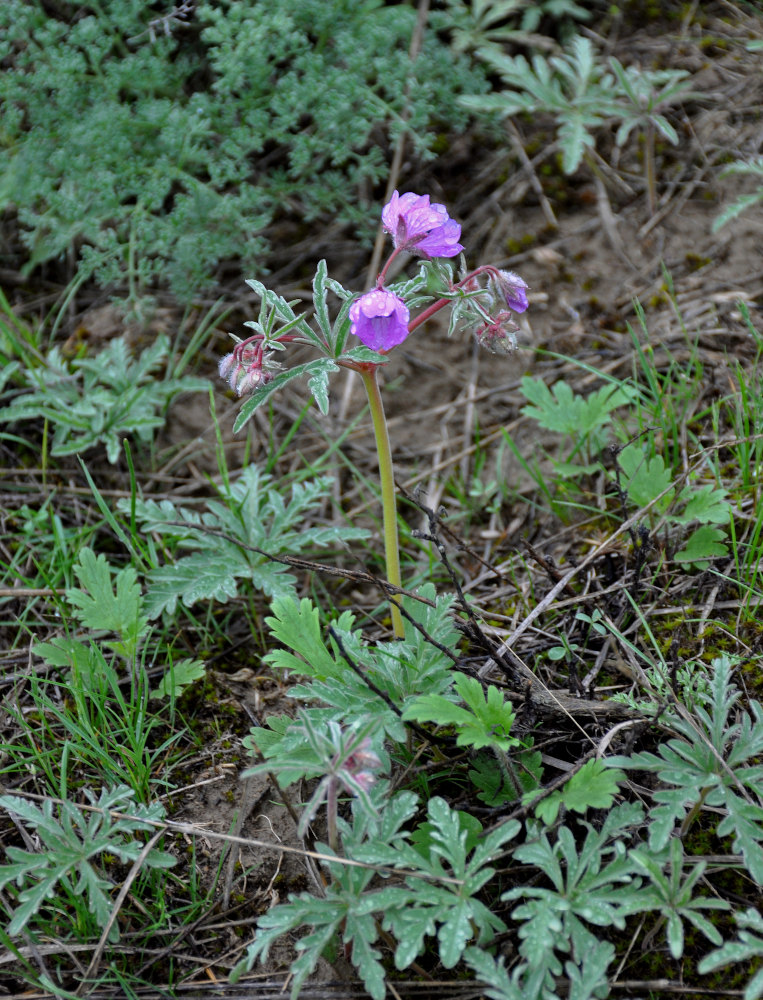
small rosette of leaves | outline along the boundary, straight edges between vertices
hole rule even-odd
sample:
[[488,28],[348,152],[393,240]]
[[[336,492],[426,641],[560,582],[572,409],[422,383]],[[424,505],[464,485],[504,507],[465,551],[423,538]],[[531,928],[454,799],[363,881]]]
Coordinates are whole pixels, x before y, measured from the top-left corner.
[[[286,567],[270,558],[336,544],[366,536],[362,529],[337,526],[310,526],[305,520],[330,493],[330,480],[326,478],[295,484],[286,503],[270,476],[249,465],[234,484],[221,486],[220,500],[209,500],[203,513],[165,501],[120,502],[119,508],[165,541],[165,564],[150,571],[146,610],[149,617],[154,618],[166,611],[173,614],[179,601],[188,607],[201,600],[225,601],[236,596],[243,581],[269,596],[292,594],[295,580]],[[190,555],[177,558],[176,551],[192,550]]]
[[[385,997],[385,971],[377,944],[381,930],[387,931],[396,942],[394,961],[396,969],[407,969],[426,948],[428,938],[437,938],[440,958],[446,968],[453,968],[463,956],[471,940],[486,945],[505,925],[475,896],[495,872],[489,863],[521,829],[517,821],[507,823],[478,840],[470,825],[439,796],[429,800],[426,823],[410,833],[402,828],[417,810],[416,795],[403,791],[381,803],[376,819],[355,816],[353,823],[343,823],[343,842],[349,846],[353,860],[364,862],[369,868],[348,867],[338,858],[328,864],[332,877],[322,899],[304,893],[292,896],[260,918],[255,939],[246,956],[233,972],[234,981],[258,960],[265,959],[273,943],[284,934],[306,925],[313,929],[296,943],[299,956],[292,964],[292,998],[296,998],[307,976],[314,970],[322,952],[332,943],[342,943],[374,1000]],[[397,869],[403,884],[384,886],[388,874],[377,875],[376,866]],[[331,854],[325,845],[319,845],[319,850]]]
[[[152,831],[164,818],[164,809],[158,802],[149,806],[134,803],[134,791],[124,786],[104,791],[97,797],[87,788],[84,793],[94,811],[84,811],[70,801],[55,803],[48,800],[39,806],[19,796],[0,795],[0,809],[15,816],[25,826],[35,831],[44,849],[30,852],[10,845],[6,849],[6,864],[0,866],[0,891],[15,884],[20,891],[14,893],[17,905],[6,931],[12,936],[21,935],[47,903],[60,894],[64,900],[71,893],[85,897],[87,907],[94,919],[94,932],[99,934],[111,918],[113,906],[112,893],[114,885],[106,876],[106,858],[99,866],[95,860],[98,856],[113,855],[123,863],[135,862],[142,855],[142,864],[147,868],[167,869],[175,864],[175,859],[166,852],[153,848],[145,853],[145,842],[135,835]],[[115,920],[108,937],[113,943],[119,940],[119,927]]]
[[122,438],[135,434],[140,441],[151,441],[156,430],[164,425],[167,408],[176,395],[186,392],[209,391],[208,380],[188,376],[159,378],[158,372],[167,364],[170,353],[169,338],[163,334],[136,358],[132,357],[125,337],[117,338],[94,357],[65,361],[57,347],[51,349],[42,368],[28,363],[24,375],[28,391],[0,411],[0,421],[11,422],[42,418],[50,422],[53,432],[51,452],[55,457],[81,453],[100,443],[104,445],[109,463],[117,463],[122,447]]

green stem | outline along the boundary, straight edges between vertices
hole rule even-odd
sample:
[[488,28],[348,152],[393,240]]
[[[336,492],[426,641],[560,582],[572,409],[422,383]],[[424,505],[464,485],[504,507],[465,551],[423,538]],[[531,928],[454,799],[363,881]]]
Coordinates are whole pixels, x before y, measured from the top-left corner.
[[327,822],[328,842],[330,847],[335,853],[339,854],[339,840],[337,826],[337,779],[333,775],[329,780],[327,795]]
[[655,157],[655,132],[653,123],[648,120],[645,132],[645,164],[648,204],[650,217],[654,216],[656,209],[656,180]]
[[[402,588],[400,564],[394,477],[390,442],[380,389],[377,380],[378,364],[361,365],[357,369],[363,381],[367,392],[374,430],[379,466],[383,519],[383,525],[387,581],[395,587]],[[404,629],[402,616],[399,609],[399,596],[390,596],[391,615],[394,634],[396,638],[404,638]]]

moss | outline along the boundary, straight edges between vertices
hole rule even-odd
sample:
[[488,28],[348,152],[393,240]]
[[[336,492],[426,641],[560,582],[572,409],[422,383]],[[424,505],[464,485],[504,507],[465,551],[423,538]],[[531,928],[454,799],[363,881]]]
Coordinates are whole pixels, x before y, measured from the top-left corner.
[[688,252],[685,256],[685,260],[691,271],[698,271],[712,263],[712,258],[703,256],[694,252]]
[[511,238],[506,241],[505,246],[506,251],[509,256],[515,256],[526,251],[536,243],[537,239],[536,234],[526,233],[518,238]]
[[711,35],[707,35],[699,39],[698,45],[699,49],[709,55],[718,55],[729,51],[732,47],[731,40],[721,36]]

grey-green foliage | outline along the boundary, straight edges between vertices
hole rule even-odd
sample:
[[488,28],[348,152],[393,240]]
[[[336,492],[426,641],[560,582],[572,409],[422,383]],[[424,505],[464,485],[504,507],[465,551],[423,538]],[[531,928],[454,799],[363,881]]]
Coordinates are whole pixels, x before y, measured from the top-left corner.
[[742,854],[745,866],[756,882],[763,885],[763,769],[759,762],[763,747],[763,707],[756,699],[749,702],[749,712],[740,707],[740,693],[730,678],[735,661],[724,655],[712,660],[708,691],[697,691],[695,707],[691,715],[680,706],[663,714],[662,720],[675,735],[659,745],[656,752],[644,751],[629,757],[611,758],[613,766],[652,772],[662,784],[654,793],[655,806],[649,816],[649,847],[654,853],[664,850],[678,823],[684,828],[703,806],[711,807],[720,818],[715,829],[719,837],[731,836],[734,850]]
[[[134,792],[125,785],[102,791],[97,798],[88,788],[83,791],[94,811],[85,811],[69,800],[56,804],[47,799],[41,807],[19,796],[0,795],[0,809],[15,816],[22,824],[35,832],[40,842],[40,850],[29,851],[13,846],[6,847],[6,863],[0,866],[0,891],[14,882],[20,889],[14,896],[16,906],[6,930],[12,937],[21,934],[48,901],[58,896],[71,902],[72,896],[84,898],[99,930],[105,928],[113,909],[112,882],[105,874],[104,863],[96,860],[105,854],[115,855],[122,863],[135,862],[144,850],[146,842],[135,835],[152,831],[164,818],[164,808],[158,803],[144,805],[133,802]],[[165,852],[151,847],[141,861],[146,868],[170,868],[176,860]],[[119,940],[119,927],[115,920],[109,933],[111,942]],[[112,818],[111,812],[122,814]]]
[[[325,947],[340,936],[373,997],[384,996],[384,972],[376,944],[380,922],[396,941],[395,967],[405,969],[426,949],[426,937],[437,937],[440,960],[449,968],[455,966],[471,939],[486,941],[505,925],[476,896],[494,872],[485,863],[520,829],[517,822],[506,824],[475,845],[473,820],[452,810],[441,798],[429,801],[428,822],[409,835],[400,829],[416,808],[416,798],[409,792],[390,795],[387,782],[379,781],[368,793],[355,795],[353,824],[339,823],[344,850],[355,860],[411,871],[403,886],[372,888],[373,868],[359,871],[330,864],[332,880],[322,900],[303,894],[270,911],[259,923],[258,933],[239,972],[265,956],[274,940],[293,928],[309,924],[314,929],[296,946],[301,953],[292,966],[294,996]],[[267,759],[249,773],[272,769],[284,785],[330,773],[339,757],[337,749],[343,732],[374,736],[382,762],[389,760],[381,744],[382,735],[400,745],[407,739],[401,711],[423,691],[456,693],[451,661],[442,648],[454,648],[458,635],[450,619],[451,598],[435,598],[434,587],[425,586],[420,595],[435,606],[403,598],[403,608],[420,627],[406,617],[404,640],[368,646],[347,611],[332,625],[330,640],[324,639],[317,610],[308,599],[278,598],[267,622],[278,645],[266,657],[267,663],[304,679],[290,688],[290,695],[308,704],[294,720],[285,716],[267,718],[265,727],[254,728],[244,744]],[[492,710],[500,724],[510,727],[513,716],[505,707],[486,703],[483,697],[475,712]],[[321,794],[320,785],[304,810],[313,816]]]
[[[634,865],[627,852],[625,843],[644,816],[639,805],[621,805],[609,812],[600,828],[590,828],[580,849],[571,828],[561,827],[553,843],[547,831],[537,824],[528,824],[527,842],[514,851],[515,860],[540,869],[551,883],[550,887],[522,885],[505,893],[502,898],[507,901],[519,900],[521,904],[512,911],[512,917],[519,922],[520,953],[531,969],[558,976],[563,969],[558,953],[568,954],[579,963],[588,950],[599,944],[590,926],[624,928],[626,917],[640,909],[638,894],[640,879],[634,876]],[[609,945],[611,961],[615,946]]]
[[[668,706],[659,719],[671,736],[655,752],[590,761],[557,792],[537,804],[521,844],[506,847],[520,829],[514,820],[485,833],[473,815],[453,810],[441,798],[431,798],[426,819],[410,830],[406,826],[418,808],[412,792],[394,792],[382,775],[409,739],[402,721],[422,693],[432,692],[423,721],[438,721],[473,726],[484,716],[510,729],[510,708],[462,681],[441,646],[453,648],[457,635],[449,619],[450,600],[438,599],[433,608],[404,597],[404,606],[438,643],[433,645],[406,619],[406,640],[373,646],[366,643],[348,611],[339,616],[326,639],[313,604],[292,596],[275,600],[268,623],[276,644],[266,659],[298,680],[289,692],[304,704],[297,717],[271,716],[244,743],[266,759],[254,771],[274,770],[283,784],[322,778],[333,766],[342,733],[369,736],[380,759],[380,774],[366,795],[351,794],[352,820],[338,822],[344,855],[382,870],[354,869],[329,861],[330,882],[323,897],[296,894],[264,915],[238,974],[266,956],[277,937],[305,927],[291,968],[296,992],[325,948],[345,945],[372,996],[382,996],[384,980],[379,929],[392,937],[396,969],[405,969],[433,943],[445,968],[464,960],[492,996],[504,1000],[559,1000],[560,981],[575,1000],[600,1000],[610,995],[609,970],[616,953],[608,929],[630,934],[629,920],[647,912],[660,918],[671,955],[681,957],[687,924],[717,946],[722,940],[712,912],[729,909],[726,900],[700,893],[705,862],[687,855],[677,826],[707,804],[718,817],[717,834],[732,836],[749,874],[760,882],[763,833],[763,783],[758,759],[763,751],[763,709],[752,701],[749,713],[739,711],[728,657],[713,662],[706,688],[697,684],[692,712]],[[483,951],[498,933],[510,933],[489,894],[510,905],[519,958],[510,971]],[[653,771],[660,782],[648,804],[619,803],[625,776],[617,767]],[[530,770],[523,804],[532,806],[541,765],[524,751],[507,762],[515,772],[525,756]],[[744,931],[737,948],[712,953],[717,965],[757,951],[758,938]],[[499,797],[507,768],[491,783],[485,754],[474,762],[481,772],[477,787]],[[498,883],[491,863],[498,853],[511,854],[512,889]],[[321,785],[304,808],[313,816],[320,805]],[[471,709],[466,718],[452,712],[460,695]],[[387,885],[389,867],[398,869],[404,884]],[[599,809],[590,823],[572,816]],[[495,754],[501,750],[498,733],[490,745]],[[429,587],[421,596],[435,598]]]
[[694,889],[704,874],[706,862],[696,861],[687,877],[683,879],[684,853],[680,839],[674,837],[670,842],[668,856],[669,872],[665,872],[666,858],[655,855],[648,851],[638,850],[631,852],[631,857],[638,867],[649,875],[651,884],[641,894],[641,906],[662,913],[665,920],[667,941],[671,955],[676,960],[683,955],[685,938],[684,921],[690,924],[716,945],[722,944],[721,932],[699,911],[704,910],[729,910],[729,904],[723,899],[694,897]]
[[452,44],[455,52],[490,48],[499,51],[504,44],[546,45],[552,47],[553,41],[536,34],[542,19],[546,17],[562,22],[562,29],[568,19],[588,21],[592,13],[571,0],[479,0],[466,3],[462,0],[446,0],[453,39]]
[[[737,938],[727,941],[700,961],[697,968],[700,975],[704,975],[734,963],[763,958],[763,918],[757,910],[751,908],[746,911],[737,913],[736,920],[739,929]],[[744,1000],[758,1000],[763,994],[763,968],[759,968],[749,981],[743,995]]]
[[714,233],[724,225],[758,203],[763,201],[763,155],[747,161],[739,160],[725,168],[721,173],[720,177],[748,175],[758,179],[758,186],[753,192],[741,195],[721,212],[715,220],[712,228]]
[[679,136],[674,127],[660,111],[675,103],[679,97],[686,98],[698,96],[688,91],[691,84],[687,70],[646,70],[637,66],[624,67],[616,58],[610,56],[610,64],[615,73],[619,86],[617,94],[618,112],[620,124],[614,140],[621,147],[635,127],[643,129],[650,125],[674,146],[678,144]]
[[577,170],[583,157],[595,148],[597,131],[610,122],[620,123],[615,139],[618,145],[623,145],[633,128],[644,128],[648,122],[674,145],[679,137],[661,111],[684,95],[690,83],[684,71],[625,68],[615,60],[611,62],[611,71],[588,38],[578,35],[571,39],[563,54],[546,57],[536,53],[529,62],[523,55],[510,56],[492,47],[481,49],[479,54],[501,77],[508,88],[498,94],[465,96],[461,100],[462,105],[478,112],[497,113],[502,116],[549,114],[555,118],[564,173],[569,174]]
[[[274,941],[295,928],[309,926],[311,931],[297,942],[298,956],[291,966],[293,978],[291,997],[297,997],[304,979],[313,971],[322,952],[338,939],[343,942],[369,993],[376,1000],[385,997],[385,971],[377,946],[381,927],[396,941],[394,964],[399,971],[408,968],[427,947],[426,938],[436,938],[442,964],[452,969],[462,957],[470,941],[485,942],[506,926],[476,895],[495,873],[489,863],[520,828],[516,821],[502,825],[475,844],[461,814],[451,808],[442,798],[434,797],[428,803],[427,822],[411,832],[403,826],[417,811],[417,798],[410,792],[399,792],[380,801],[375,818],[357,810],[352,822],[341,823],[343,842],[353,860],[367,862],[369,868],[356,868],[329,861],[331,880],[321,899],[301,892],[261,917],[253,944],[232,974],[234,980],[259,959],[265,959]],[[377,865],[400,869],[400,881],[391,887],[375,879]],[[318,845],[323,852],[330,853],[325,845]]]
[[[482,983],[486,986],[485,995],[494,1000],[559,1000],[560,995],[553,980],[541,969],[540,974],[524,965],[516,965],[510,975],[501,960],[497,960],[488,953],[475,947],[469,947],[465,954],[466,962]],[[607,942],[597,941],[595,945],[585,952],[579,963],[569,960],[564,963],[567,990],[563,995],[569,1000],[599,1000],[609,995],[607,969],[612,957],[611,949]]]
[[692,712],[696,706],[698,692],[708,692],[709,680],[706,668],[701,662],[689,660],[673,671],[664,662],[645,667],[644,674],[648,685],[649,695],[644,697],[632,692],[620,692],[613,695],[613,700],[629,705],[634,710],[646,715],[654,715],[662,712],[666,701],[678,700]]
[[174,397],[184,392],[209,390],[208,380],[190,376],[174,377],[169,368],[164,378],[159,375],[170,357],[170,341],[163,333],[137,357],[132,357],[126,337],[117,338],[95,356],[65,361],[59,348],[52,347],[43,365],[35,366],[29,356],[23,374],[28,390],[0,410],[0,420],[7,423],[43,418],[50,422],[53,432],[51,451],[56,456],[78,454],[100,443],[105,446],[108,460],[115,464],[121,452],[123,437],[134,434],[142,441],[150,441],[157,429],[164,425],[167,408]]
[[16,207],[30,267],[80,247],[80,278],[92,273],[100,284],[124,283],[127,270],[135,287],[169,283],[178,295],[188,298],[213,279],[220,260],[235,257],[246,271],[257,272],[267,245],[264,229],[285,210],[305,222],[339,219],[366,228],[367,209],[357,190],[386,176],[386,150],[405,129],[419,159],[431,157],[440,129],[459,131],[468,117],[455,100],[460,93],[486,90],[485,74],[464,56],[455,57],[436,31],[427,31],[419,58],[412,68],[406,55],[417,16],[413,6],[367,0],[199,0],[186,23],[151,24],[174,10],[172,0],[149,5],[140,0],[102,0],[98,5],[73,2],[49,5],[37,0],[5,0],[0,6],[0,210]]
[[[330,480],[325,477],[293,485],[290,498],[286,503],[270,477],[255,466],[248,466],[235,483],[220,487],[220,500],[209,500],[203,513],[165,501],[120,501],[119,509],[132,516],[148,530],[164,538],[168,546],[165,564],[149,572],[146,611],[152,619],[165,611],[174,612],[179,601],[188,607],[201,600],[225,601],[237,595],[240,581],[244,580],[269,596],[290,595],[296,581],[283,564],[270,560],[268,556],[287,555],[367,536],[364,529],[337,526],[307,527],[304,521],[330,493]],[[190,555],[176,558],[176,549],[192,551]]]

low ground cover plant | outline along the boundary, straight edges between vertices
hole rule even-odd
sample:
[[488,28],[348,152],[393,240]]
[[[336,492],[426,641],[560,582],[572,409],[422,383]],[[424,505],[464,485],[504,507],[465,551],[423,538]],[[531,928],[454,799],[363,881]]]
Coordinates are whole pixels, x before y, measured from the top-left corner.
[[420,61],[404,60],[417,14],[408,3],[385,4],[377,0],[235,0],[157,5],[109,0],[94,5],[68,2],[55,7],[25,0],[8,0],[0,10],[0,102],[4,127],[0,160],[0,211],[16,211],[28,271],[68,253],[71,279],[79,286],[91,277],[104,287],[128,285],[127,300],[135,307],[158,286],[168,286],[186,302],[214,283],[219,263],[236,258],[251,273],[269,249],[269,230],[290,204],[298,206],[294,220],[333,219],[366,227],[367,213],[355,196],[364,185],[377,183],[387,170],[381,151],[404,130],[421,158],[430,158],[441,130],[463,130],[469,114],[457,104],[457,94],[485,89],[485,73],[465,55],[454,55],[435,30],[426,34]]

